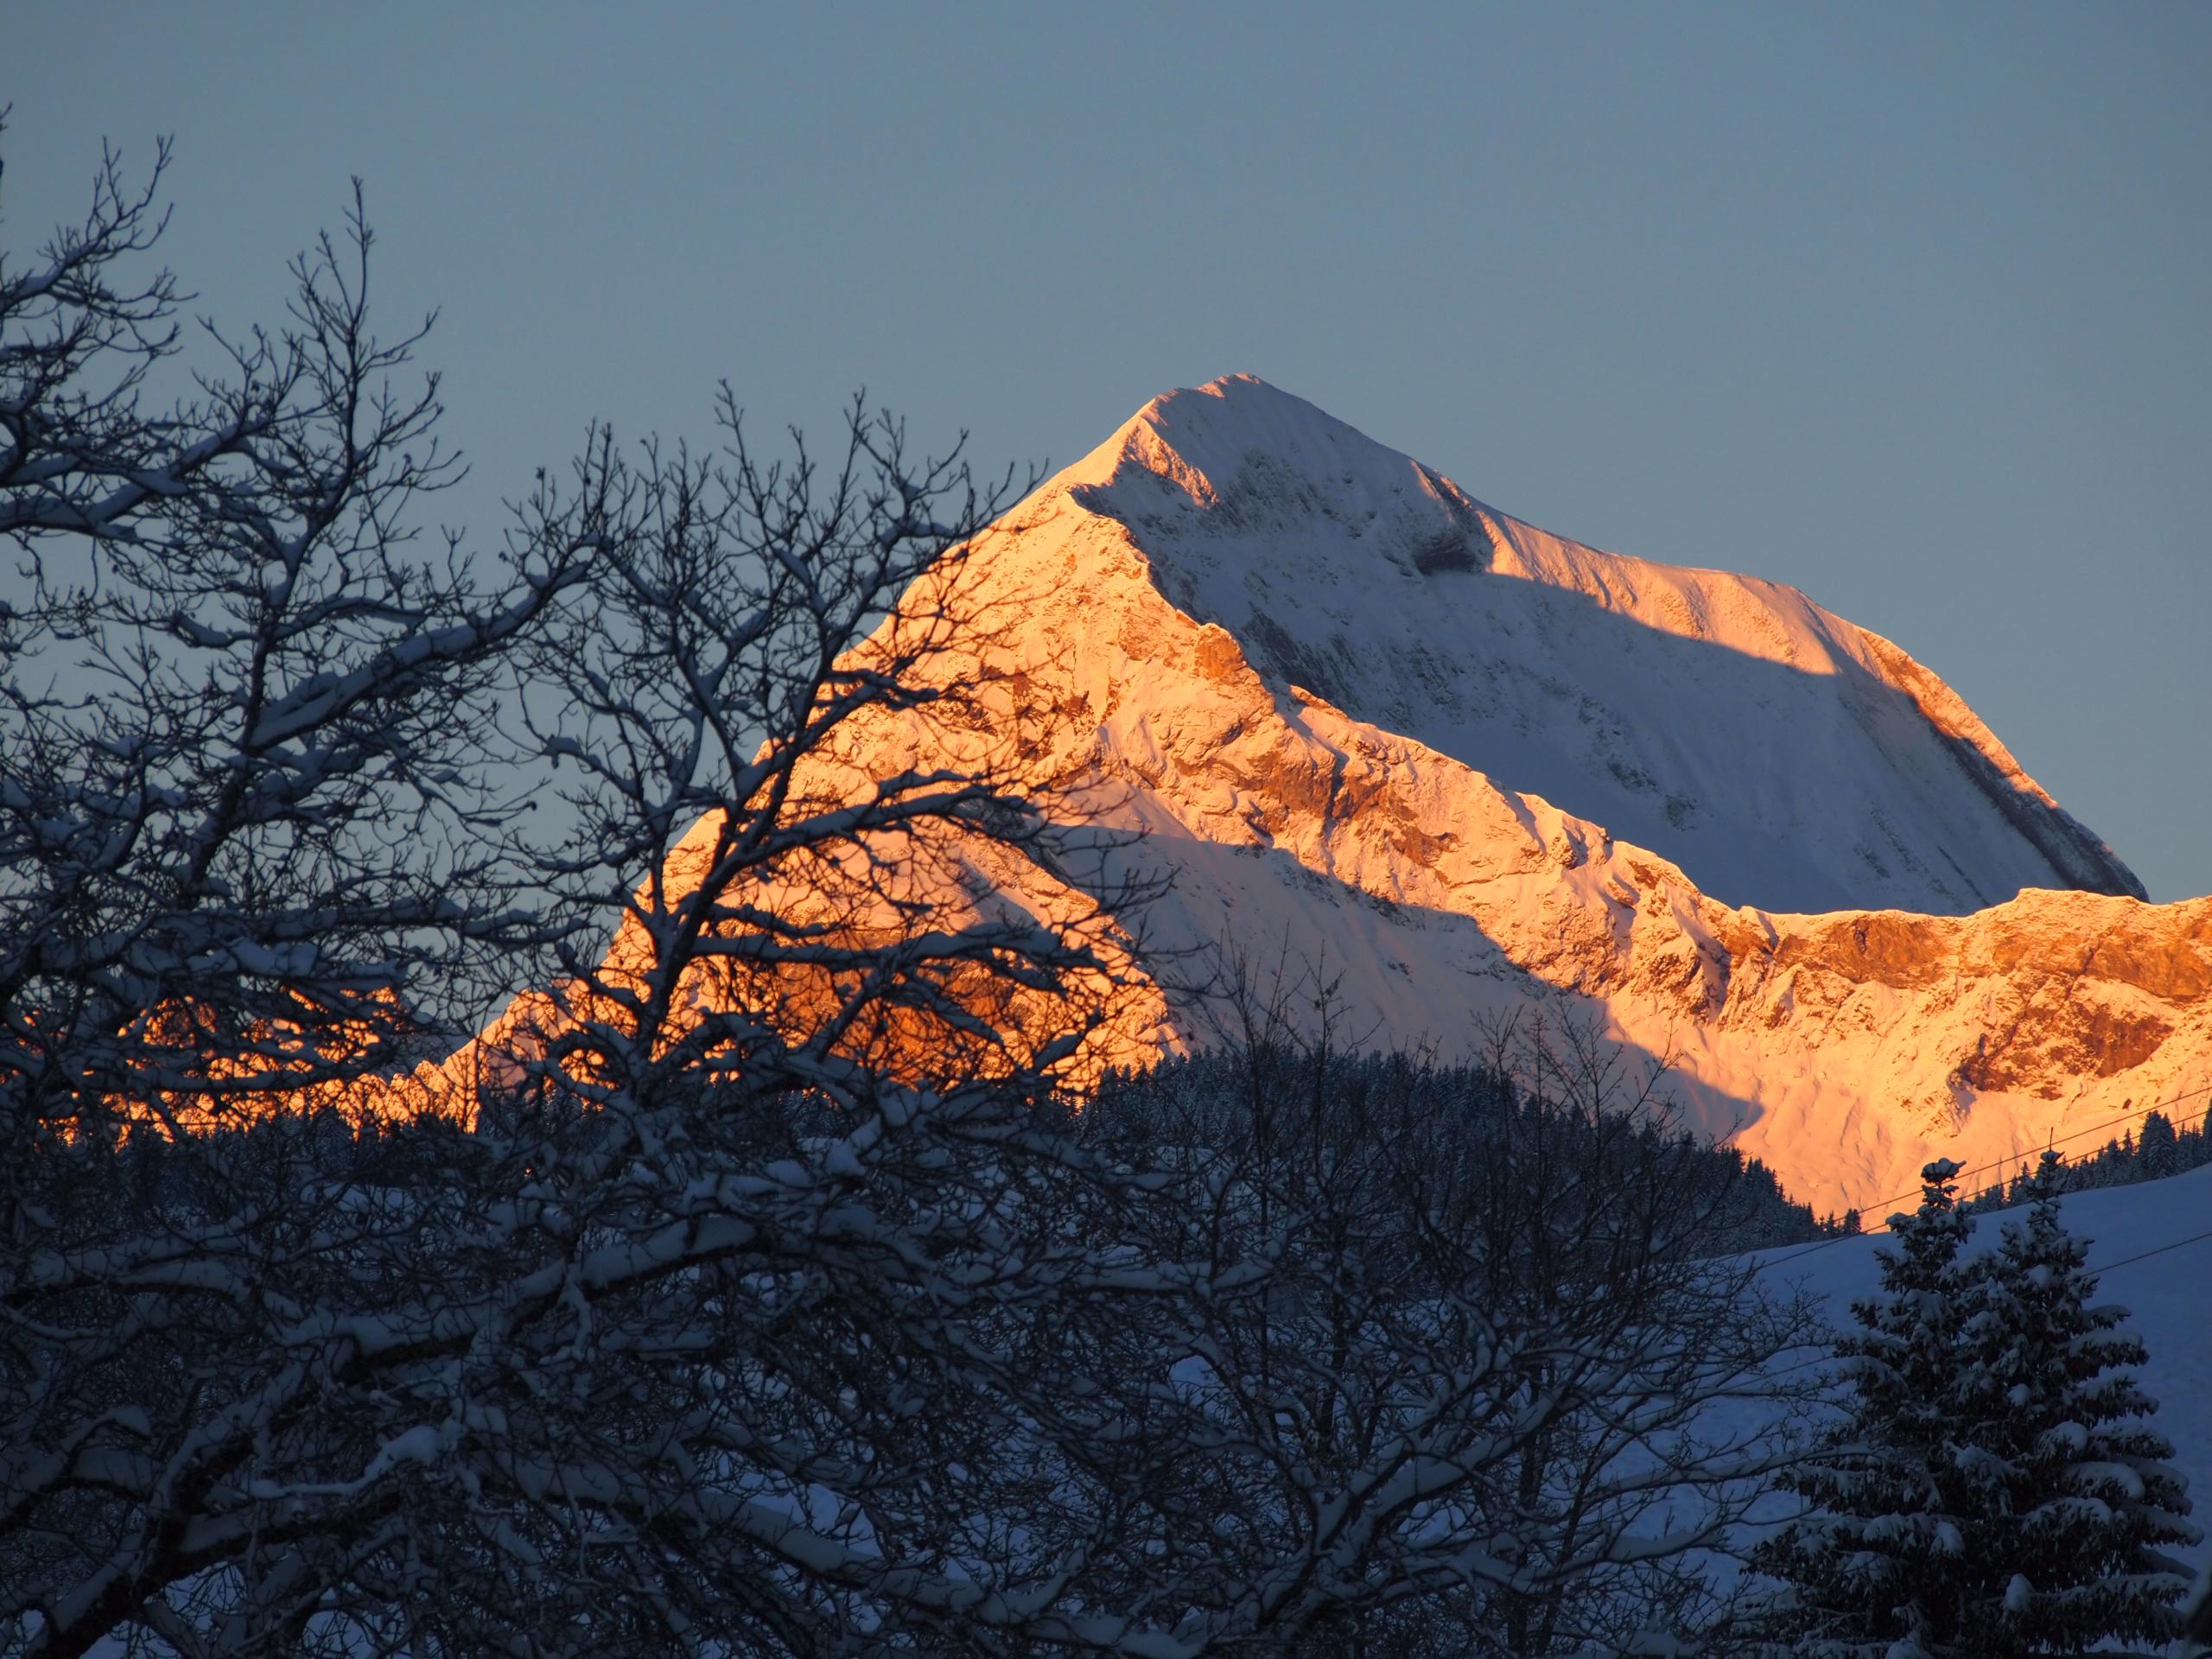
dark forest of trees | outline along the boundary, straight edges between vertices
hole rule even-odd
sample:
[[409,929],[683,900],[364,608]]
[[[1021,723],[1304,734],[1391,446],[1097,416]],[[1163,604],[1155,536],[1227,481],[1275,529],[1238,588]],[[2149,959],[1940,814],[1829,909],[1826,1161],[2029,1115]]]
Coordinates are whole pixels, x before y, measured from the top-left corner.
[[[2128,1185],[2182,1173],[2212,1162],[2212,1110],[2198,1128],[2177,1128],[2171,1118],[2155,1108],[2144,1114],[2139,1130],[2133,1126],[2087,1156],[2068,1159],[2043,1179],[2054,1183],[2060,1192]],[[2023,1162],[2011,1181],[1991,1183],[1975,1194],[1970,1207],[1977,1212],[2010,1209],[2033,1200],[2042,1173]]]

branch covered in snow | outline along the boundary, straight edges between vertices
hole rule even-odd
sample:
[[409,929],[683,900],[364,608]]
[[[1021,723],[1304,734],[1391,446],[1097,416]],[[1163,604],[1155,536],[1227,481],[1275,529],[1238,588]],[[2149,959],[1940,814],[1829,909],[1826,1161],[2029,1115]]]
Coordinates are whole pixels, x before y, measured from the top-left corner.
[[514,949],[550,931],[484,828],[516,810],[494,725],[505,662],[583,573],[590,550],[564,546],[485,574],[456,549],[422,545],[412,518],[459,470],[439,441],[435,376],[403,382],[423,329],[388,342],[372,332],[368,300],[372,238],[357,188],[344,232],[299,260],[288,323],[234,340],[206,330],[189,396],[163,409],[149,405],[156,368],[188,354],[180,289],[167,271],[133,276],[162,233],[156,199],[166,146],[141,190],[106,156],[84,224],[58,233],[27,264],[0,257],[0,537],[19,556],[0,632],[0,1085],[11,1152],[48,1134],[97,1132],[119,1114],[191,1118],[410,1063]]

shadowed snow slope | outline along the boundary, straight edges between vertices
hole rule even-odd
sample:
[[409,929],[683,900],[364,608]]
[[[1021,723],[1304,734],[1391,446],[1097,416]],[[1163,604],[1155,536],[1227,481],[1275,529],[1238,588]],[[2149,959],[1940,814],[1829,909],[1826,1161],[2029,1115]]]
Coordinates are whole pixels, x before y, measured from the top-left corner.
[[[971,742],[1146,839],[1122,853],[1141,875],[1173,874],[1173,891],[1128,924],[1151,999],[1098,1044],[1117,1063],[1206,1040],[1206,1007],[1174,986],[1210,946],[1326,964],[1354,1036],[1467,1053],[1478,1015],[1532,1007],[1586,1020],[1630,1049],[1671,1064],[1694,1121],[1768,1160],[1796,1194],[1825,1209],[1881,1202],[1939,1152],[1973,1164],[2028,1155],[2050,1137],[2212,1084],[2212,899],[2153,907],[2111,853],[2052,803],[1955,696],[1901,652],[1777,584],[1618,557],[1557,540],[1481,506],[1442,477],[1259,381],[1241,378],[1161,397],[978,538],[959,580],[989,626],[932,671],[981,685],[973,729],[874,712],[840,734],[836,763],[859,777],[965,760]],[[1098,879],[1030,866],[997,877],[1001,901],[1047,915]]]

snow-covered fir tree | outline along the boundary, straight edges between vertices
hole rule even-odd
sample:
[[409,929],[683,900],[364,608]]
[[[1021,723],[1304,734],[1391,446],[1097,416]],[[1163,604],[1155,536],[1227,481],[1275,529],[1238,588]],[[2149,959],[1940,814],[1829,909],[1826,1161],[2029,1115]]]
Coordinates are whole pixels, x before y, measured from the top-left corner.
[[2126,1330],[2126,1309],[2094,1301],[2098,1281],[2086,1268],[2087,1242],[2067,1232],[2059,1217],[2060,1159],[2047,1151],[2036,1174],[2028,1217],[2006,1224],[2000,1246],[1979,1264],[1958,1388],[1965,1420],[1977,1429],[1966,1468],[1977,1484],[1980,1513],[1969,1535],[1970,1550],[2001,1602],[1990,1614],[1991,1628],[2004,1631],[2003,1650],[2024,1655],[2076,1654],[2112,1641],[2155,1648],[2173,1634],[2173,1610],[2188,1587],[2189,1571],[2164,1550],[2198,1541],[2183,1478],[2170,1465],[2174,1448],[2147,1421],[2155,1409],[2130,1369],[2147,1360],[2143,1343]]
[[2067,1233],[2058,1219],[2059,1160],[2046,1154],[2025,1222],[2008,1225],[2000,1248],[1970,1263],[1959,1258],[1971,1222],[1955,1200],[1955,1164],[1942,1160],[1923,1170],[1923,1202],[1916,1214],[1891,1217],[1900,1248],[1881,1252],[1882,1294],[1853,1307],[1860,1329],[1837,1342],[1851,1394],[1818,1459],[1791,1483],[1810,1510],[1758,1547],[1752,1565],[1781,1585],[1764,1620],[1770,1651],[1809,1659],[1969,1659],[2119,1651],[2107,1643],[2158,1645],[2171,1635],[2188,1570],[2163,1550],[2198,1539],[2171,1446],[2145,1421],[2155,1408],[2127,1370],[2146,1358],[2120,1307],[2096,1305],[2085,1243]]
[[1829,1659],[1935,1659],[1981,1650],[1961,1644],[1971,1626],[1975,1571],[1966,1545],[1973,1489],[1959,1465],[1959,1427],[1952,1408],[1959,1345],[1974,1287],[1957,1258],[1971,1223],[1955,1199],[1959,1165],[1944,1159],[1923,1168],[1923,1201],[1916,1214],[1890,1218],[1899,1248],[1878,1251],[1883,1292],[1853,1306],[1860,1330],[1839,1338],[1837,1351],[1853,1389],[1844,1417],[1830,1427],[1820,1455],[1790,1482],[1811,1510],[1758,1546],[1751,1565],[1783,1586],[1768,1611],[1773,1651]]

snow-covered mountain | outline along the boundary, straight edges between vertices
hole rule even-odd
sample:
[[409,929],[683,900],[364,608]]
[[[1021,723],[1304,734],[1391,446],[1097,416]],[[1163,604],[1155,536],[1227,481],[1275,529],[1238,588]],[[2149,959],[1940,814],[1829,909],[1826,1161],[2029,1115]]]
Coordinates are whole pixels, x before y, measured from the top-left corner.
[[1586,1021],[1637,1057],[1667,1065],[1694,1122],[1768,1161],[1796,1195],[1823,1209],[1884,1206],[1939,1152],[1972,1166],[2027,1156],[2055,1136],[2171,1098],[2174,1116],[2201,1111],[2212,1072],[2212,899],[2154,907],[2113,853],[2055,804],[1953,691],[1902,652],[1774,582],[1612,556],[1553,537],[1479,505],[1437,473],[1255,379],[1243,376],[1159,398],[976,539],[958,578],[979,626],[931,671],[980,686],[981,730],[871,709],[810,763],[851,779],[990,755],[1060,791],[1086,820],[1150,832],[1090,874],[983,852],[958,885],[1047,919],[1080,912],[1121,874],[1173,877],[1172,891],[1123,923],[1135,993],[1092,1058],[1124,1064],[1206,1041],[1209,1006],[1187,989],[1192,965],[1223,948],[1318,966],[1337,983],[1344,1028],[1373,1040],[1468,1053],[1480,1017],[1531,1008]]
[[[1972,1164],[2030,1152],[2055,1134],[2196,1088],[2212,1071],[2212,900],[2152,907],[2113,853],[2053,804],[1954,692],[1900,651],[1777,584],[1610,556],[1549,537],[1477,504],[1440,475],[1258,380],[1241,377],[1159,398],[980,538],[964,578],[990,639],[942,671],[993,682],[988,702],[1037,780],[1084,781],[1106,821],[1151,832],[1128,857],[1175,886],[1141,918],[1140,959],[1167,964],[1218,944],[1327,963],[1354,1030],[1462,1052],[1478,1014],[1535,1005],[1580,1016],[1672,1067],[1691,1113],[1775,1166],[1793,1192],[1822,1207],[1877,1203],[1914,1187],[1918,1167],[1938,1150]],[[906,718],[858,727],[843,759],[867,770],[942,758],[943,730]],[[1163,972],[1149,1032],[1117,1037],[1122,1058],[1205,1039],[1205,1009],[1175,993]],[[1030,868],[997,885],[1043,915],[1067,904],[1059,874]]]
[[1899,649],[1772,582],[1611,555],[1558,538],[1483,505],[1433,470],[1255,378],[1236,377],[1157,398],[1032,504],[1045,537],[1077,535],[1084,514],[1122,526],[1167,599],[1192,619],[1224,626],[1264,676],[1479,770],[1502,788],[1537,796],[1670,859],[1714,899],[1801,912],[1859,906],[1957,914],[2005,900],[2024,887],[2074,887],[2143,897],[2142,887],[2104,844],[2058,808],[1950,688]]

